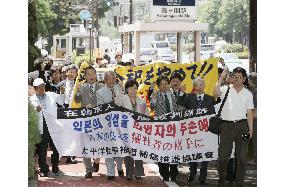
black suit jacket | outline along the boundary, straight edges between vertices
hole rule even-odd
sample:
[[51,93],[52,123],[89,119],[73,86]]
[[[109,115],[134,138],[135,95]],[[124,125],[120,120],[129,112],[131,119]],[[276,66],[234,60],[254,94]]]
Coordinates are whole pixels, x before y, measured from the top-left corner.
[[[183,96],[179,96],[178,99],[177,103],[182,106],[183,106],[187,109],[194,109],[198,107],[197,102],[198,104],[197,94],[193,94],[191,93],[189,94],[184,94]],[[200,109],[201,108],[206,108],[215,104],[215,98],[212,96],[206,94],[205,93],[202,101]]]

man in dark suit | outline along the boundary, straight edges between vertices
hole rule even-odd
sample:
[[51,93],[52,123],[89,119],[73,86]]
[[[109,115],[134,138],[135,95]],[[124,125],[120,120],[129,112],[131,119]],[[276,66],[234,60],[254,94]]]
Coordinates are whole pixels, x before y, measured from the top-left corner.
[[[97,79],[96,70],[91,66],[90,66],[86,68],[84,74],[85,72],[86,83],[83,84],[78,86],[78,91],[74,97],[74,101],[78,103],[81,102],[81,106],[83,107],[92,108],[96,106],[97,104],[97,100],[96,93],[99,89],[103,87],[104,85],[100,83],[97,83]],[[99,163],[100,159],[99,158],[95,159],[93,166],[92,167],[91,158],[83,158],[84,166],[85,164],[86,173],[85,178],[92,178],[92,172],[98,172],[99,168]]]
[[[208,95],[204,93],[205,85],[205,81],[201,78],[197,77],[199,78],[194,79],[193,82],[193,87],[195,91],[195,93],[186,94],[182,93],[180,95],[178,98],[178,104],[182,105],[183,106],[187,109],[205,108],[211,106],[215,104],[215,98],[212,96]],[[201,185],[206,185],[207,171],[208,161],[202,161],[201,164],[199,180]],[[190,162],[190,174],[188,178],[187,177],[188,182],[192,182],[194,180],[195,176],[197,173],[197,167],[198,163],[196,162]],[[184,90],[181,91],[184,92]]]
[[[152,95],[151,96],[151,107],[155,110],[156,116],[160,116],[170,112],[177,111],[179,110],[178,106],[176,102],[176,98],[170,90],[169,85],[170,81],[168,77],[162,75],[162,76],[158,77],[157,81],[156,81],[160,91],[156,92],[154,91]],[[160,163],[159,161],[158,165],[160,174],[163,178],[164,181],[169,181],[169,178],[171,178],[171,181],[176,181],[176,178],[178,174],[178,170],[177,165],[179,164]]]

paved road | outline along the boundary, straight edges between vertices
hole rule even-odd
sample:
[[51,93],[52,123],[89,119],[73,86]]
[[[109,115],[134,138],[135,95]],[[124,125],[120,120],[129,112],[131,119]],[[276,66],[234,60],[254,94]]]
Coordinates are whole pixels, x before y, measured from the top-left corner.
[[[156,164],[144,164],[145,174],[146,175],[142,180],[137,183],[135,180],[127,181],[125,177],[116,177],[116,179],[112,181],[108,181],[106,178],[106,166],[104,160],[105,159],[101,159],[100,169],[98,173],[93,173],[93,179],[84,179],[85,171],[84,166],[81,158],[76,158],[79,162],[76,164],[65,164],[65,158],[61,158],[59,166],[60,170],[64,173],[59,177],[54,176],[46,177],[38,177],[38,186],[41,187],[87,187],[91,186],[108,187],[113,187],[111,186],[120,187],[134,186],[141,187],[176,187],[178,186],[183,187],[187,186],[194,187],[200,187],[198,179],[198,174],[193,182],[189,184],[186,180],[189,173],[189,168],[188,164],[180,164],[178,168],[180,176],[179,175],[176,183],[172,182],[164,182],[159,175],[158,168]],[[218,174],[216,168],[216,161],[209,162],[208,171],[208,187],[217,187],[218,178]],[[246,184],[246,187],[256,187],[256,165],[248,165],[247,175],[245,180]],[[48,163],[50,166],[50,159],[51,151],[48,151]],[[118,176],[117,172],[115,176]]]

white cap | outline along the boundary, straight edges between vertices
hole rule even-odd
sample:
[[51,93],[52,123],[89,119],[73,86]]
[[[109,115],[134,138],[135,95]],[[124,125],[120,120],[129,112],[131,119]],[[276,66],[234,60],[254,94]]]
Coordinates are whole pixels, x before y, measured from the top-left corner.
[[36,87],[42,84],[44,84],[46,83],[42,80],[44,79],[38,78],[34,80],[33,85],[35,87]]

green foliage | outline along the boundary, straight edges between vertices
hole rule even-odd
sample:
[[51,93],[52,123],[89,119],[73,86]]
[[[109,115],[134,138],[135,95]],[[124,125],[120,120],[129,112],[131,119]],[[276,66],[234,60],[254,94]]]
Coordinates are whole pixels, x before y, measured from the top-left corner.
[[28,176],[30,177],[34,177],[35,173],[34,174],[35,166],[34,158],[35,148],[35,144],[39,143],[40,141],[40,133],[38,127],[38,120],[37,113],[30,103],[28,105]]
[[48,1],[46,0],[35,0],[37,9],[36,13],[37,25],[38,31],[40,36],[47,37],[53,26],[53,22],[57,17],[57,16],[51,9],[51,7]]
[[249,57],[249,53],[246,49],[244,52],[240,52],[234,53],[241,59],[248,59]]
[[206,22],[210,24],[208,30],[210,36],[216,35],[217,37],[221,37],[226,40],[232,42],[233,34],[233,30],[235,30],[235,41],[241,42],[244,36],[248,36],[249,26],[249,0],[212,0],[200,8],[200,12],[198,20],[202,22]]
[[231,53],[242,52],[242,45],[240,44],[227,44],[223,46],[223,51],[226,53]]
[[120,34],[114,26],[105,19],[104,18],[101,22],[101,26],[100,30],[102,34],[102,36],[106,36],[108,37],[112,40],[120,37]]
[[34,70],[34,66],[33,64],[35,59],[39,57],[40,55],[40,50],[34,45],[37,40],[38,36],[38,32],[36,14],[37,11],[35,1],[30,1],[28,5],[28,68],[29,72]]
[[[73,64],[79,65],[77,64],[81,61],[85,61],[89,62],[90,60],[90,54],[89,50],[87,50],[84,52],[86,53],[78,56],[76,56],[76,50],[74,50],[71,58],[73,60],[71,61],[75,63]],[[94,54],[92,57],[92,61],[95,61],[96,57]]]

